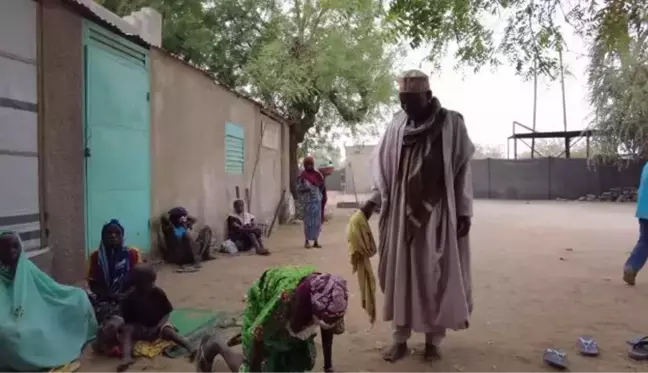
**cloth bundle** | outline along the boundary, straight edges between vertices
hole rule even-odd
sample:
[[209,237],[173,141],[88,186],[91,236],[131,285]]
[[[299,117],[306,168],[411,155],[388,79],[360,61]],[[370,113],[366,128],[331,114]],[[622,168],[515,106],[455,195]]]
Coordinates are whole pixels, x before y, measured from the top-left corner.
[[347,238],[349,247],[350,259],[353,270],[353,273],[357,273],[359,286],[361,294],[362,306],[366,311],[370,318],[370,322],[373,324],[376,318],[376,302],[375,298],[376,286],[376,281],[373,269],[370,260],[377,252],[377,247],[367,219],[362,211],[359,210],[354,213],[349,222],[347,230]]

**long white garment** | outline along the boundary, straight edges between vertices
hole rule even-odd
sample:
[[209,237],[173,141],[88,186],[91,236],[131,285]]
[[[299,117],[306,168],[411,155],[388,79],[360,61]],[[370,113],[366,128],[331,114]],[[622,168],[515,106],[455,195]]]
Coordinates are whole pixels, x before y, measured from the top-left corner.
[[[402,180],[397,180],[398,169],[401,156],[403,133],[408,116],[402,111],[396,114],[377,147],[373,159],[374,188],[371,200],[381,207],[379,226],[379,265],[378,270],[379,282],[385,296],[383,312],[385,321],[392,321],[395,327],[406,326],[423,333],[438,332],[439,328],[467,329],[472,306],[470,267],[470,249],[468,236],[458,239],[456,234],[457,216],[472,216],[472,185],[470,163],[475,148],[468,136],[462,115],[448,110],[443,126],[442,137],[447,206],[447,213],[442,214],[439,208],[435,208],[426,227],[422,227],[409,247],[404,240],[406,203]],[[437,237],[437,227],[440,223],[440,233],[441,237]]]

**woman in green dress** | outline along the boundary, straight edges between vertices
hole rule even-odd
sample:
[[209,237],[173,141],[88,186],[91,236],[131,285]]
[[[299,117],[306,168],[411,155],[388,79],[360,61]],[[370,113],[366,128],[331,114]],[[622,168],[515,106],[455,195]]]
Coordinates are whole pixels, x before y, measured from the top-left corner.
[[[341,334],[344,330],[343,318],[347,308],[348,296],[346,281],[339,276],[316,272],[313,267],[302,267],[286,266],[269,269],[249,288],[243,319],[242,332],[226,343],[217,335],[203,338],[198,351],[197,372],[209,372],[214,358],[219,354],[223,357],[232,372],[302,372],[311,371],[315,365],[316,353],[314,338],[320,328],[324,358],[324,370],[332,373],[332,343],[334,334]],[[243,355],[233,351],[230,347],[242,342]]]

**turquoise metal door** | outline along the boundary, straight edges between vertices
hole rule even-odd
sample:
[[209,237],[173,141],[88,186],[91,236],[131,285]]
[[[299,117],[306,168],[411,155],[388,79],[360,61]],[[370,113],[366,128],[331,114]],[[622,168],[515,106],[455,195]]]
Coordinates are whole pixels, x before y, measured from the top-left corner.
[[150,250],[150,147],[149,64],[146,50],[90,22],[84,24],[85,87],[86,189],[86,222],[87,252],[99,246],[102,226],[111,219],[119,219],[125,229],[126,243],[145,252]]

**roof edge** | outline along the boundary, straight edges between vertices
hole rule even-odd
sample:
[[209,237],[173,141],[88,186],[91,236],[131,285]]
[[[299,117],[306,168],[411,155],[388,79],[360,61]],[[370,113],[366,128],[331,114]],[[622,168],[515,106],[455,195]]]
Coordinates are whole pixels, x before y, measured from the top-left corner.
[[211,80],[214,84],[238,97],[247,101],[255,105],[263,115],[270,117],[272,119],[291,127],[292,125],[289,120],[277,112],[267,107],[260,102],[248,96],[226,86],[217,81],[210,73],[174,56],[172,53],[160,47],[151,45],[150,48],[158,51],[172,58],[178,62],[204,75]]

